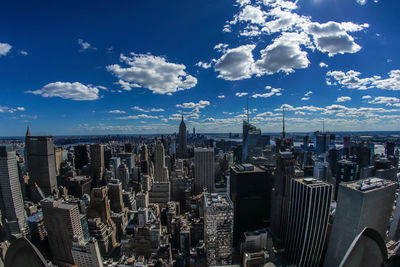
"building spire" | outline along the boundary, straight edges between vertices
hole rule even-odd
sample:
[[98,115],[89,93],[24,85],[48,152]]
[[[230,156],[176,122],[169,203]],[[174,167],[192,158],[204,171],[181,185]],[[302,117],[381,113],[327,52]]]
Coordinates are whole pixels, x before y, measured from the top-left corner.
[[250,118],[249,117],[249,106],[248,99],[249,99],[247,96],[247,122],[249,123]]
[[182,110],[181,115],[182,121],[181,119],[182,123],[184,121],[183,112]]
[[27,126],[26,136],[30,136],[31,135],[30,132],[29,127],[29,123]]
[[284,112],[284,107],[282,107],[282,139],[285,139],[286,138],[285,127]]

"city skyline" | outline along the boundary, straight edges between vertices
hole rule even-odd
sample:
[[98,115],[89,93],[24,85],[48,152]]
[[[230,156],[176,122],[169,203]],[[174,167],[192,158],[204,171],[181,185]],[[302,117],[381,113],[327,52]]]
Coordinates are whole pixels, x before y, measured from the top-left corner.
[[400,3],[371,0],[304,1],[276,0],[252,1],[248,0],[216,1],[207,0],[198,2],[189,1],[149,2],[123,1],[111,4],[102,0],[95,3],[74,1],[55,5],[49,1],[39,3],[5,1],[0,12],[0,24],[9,26],[0,28],[0,124],[8,126],[0,128],[0,136],[23,136],[28,123],[36,135],[145,134],[175,133],[183,115],[189,132],[194,126],[199,133],[241,132],[242,120],[246,119],[246,103],[249,102],[251,123],[264,132],[280,132],[282,128],[281,108],[285,108],[286,132],[310,132],[322,129],[324,120],[326,130],[336,131],[399,130],[400,108],[400,74],[399,57],[396,53],[400,38],[395,23]]

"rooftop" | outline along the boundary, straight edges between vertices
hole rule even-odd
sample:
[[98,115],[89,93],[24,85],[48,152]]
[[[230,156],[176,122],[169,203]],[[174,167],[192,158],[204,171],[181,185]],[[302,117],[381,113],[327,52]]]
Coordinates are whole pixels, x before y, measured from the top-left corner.
[[395,184],[395,182],[389,180],[385,180],[380,178],[373,177],[371,178],[363,179],[361,180],[344,183],[340,184],[342,185],[360,192],[369,192],[377,189],[386,187]]
[[244,173],[261,172],[265,172],[265,171],[254,165],[250,164],[236,164],[231,168],[237,173]]

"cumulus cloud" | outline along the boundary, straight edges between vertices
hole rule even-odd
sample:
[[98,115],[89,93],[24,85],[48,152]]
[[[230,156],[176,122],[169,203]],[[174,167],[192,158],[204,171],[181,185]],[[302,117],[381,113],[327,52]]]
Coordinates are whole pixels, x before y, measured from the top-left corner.
[[278,88],[273,88],[270,86],[266,86],[266,89],[270,91],[269,92],[261,94],[254,94],[253,93],[252,98],[268,98],[274,95],[279,96],[283,95],[282,94],[281,91],[284,89]]
[[21,55],[26,56],[28,55],[28,52],[24,50],[21,50],[19,51]]
[[43,97],[59,97],[65,99],[75,100],[79,101],[86,100],[95,100],[99,98],[99,91],[98,87],[90,85],[85,85],[78,82],[63,82],[57,81],[59,82],[50,83],[42,87],[41,89],[33,91],[26,91],[26,93],[31,93],[35,95],[40,95]]
[[238,92],[234,94],[238,97],[242,97],[248,95],[248,93],[244,92]]
[[89,43],[85,41],[82,39],[78,39],[78,43],[81,48],[80,47],[80,52],[82,52],[90,49],[93,50],[97,50],[97,48],[93,46]]
[[340,96],[342,97],[338,97],[336,101],[337,102],[346,102],[351,100],[352,98],[348,96]]
[[318,23],[311,23],[306,27],[305,31],[313,36],[314,43],[317,49],[322,52],[326,52],[331,57],[337,54],[352,53],[358,52],[362,47],[355,43],[354,38],[347,32],[353,32],[360,31],[369,27],[368,23],[360,25],[349,22],[339,23],[332,21],[330,21],[322,24]]
[[[229,49],[221,44],[216,45],[216,50],[224,54],[217,61],[213,69],[219,73],[218,77],[227,80],[241,80],[256,76],[270,75],[278,72],[291,73],[298,69],[304,69],[310,67],[310,62],[307,56],[309,52],[317,50],[331,57],[337,54],[354,53],[358,52],[362,47],[355,42],[353,34],[369,28],[368,24],[357,24],[350,22],[340,22],[331,21],[324,23],[313,21],[311,17],[300,15],[294,12],[298,7],[296,2],[281,0],[265,0],[263,1],[256,1],[256,5],[250,1],[238,1],[239,11],[224,27],[224,32],[231,32],[235,27],[239,29],[239,36],[250,37],[258,41],[242,45],[236,48]],[[252,54],[255,49],[254,43],[261,43],[265,42],[264,34],[275,35],[271,43],[261,50],[260,58]],[[321,62],[319,67],[328,67],[326,63]]]
[[310,96],[313,92],[312,91],[308,91],[308,93],[307,91],[301,99],[302,101],[306,101],[310,100]]
[[107,111],[107,113],[114,114],[125,114],[126,112],[122,110],[117,110],[119,109],[115,110],[111,110]]
[[225,95],[221,95],[217,96],[217,97],[221,99],[225,98]]
[[186,109],[202,109],[210,105],[210,103],[209,101],[201,100],[197,103],[191,102],[189,102],[181,104],[178,104],[175,106],[181,108]]
[[364,100],[366,99],[370,99],[373,97],[369,95],[364,95],[366,96],[362,96],[363,101]]
[[0,113],[13,113],[17,111],[25,111],[25,108],[24,107],[20,107],[12,108],[5,106],[1,106],[0,104]]
[[356,0],[357,3],[361,5],[365,5],[366,4],[366,0]]
[[320,62],[319,65],[321,68],[325,67],[329,67],[328,66],[326,63],[322,62]]
[[10,44],[6,43],[0,43],[0,56],[4,56],[8,54],[12,48],[12,46]]
[[294,71],[294,69],[303,69],[308,67],[310,63],[307,57],[307,52],[303,51],[300,46],[309,44],[309,40],[307,35],[303,34],[293,33],[284,33],[279,37],[273,40],[273,43],[261,51],[261,59],[256,62],[257,69],[258,75],[265,74],[273,74],[281,71],[286,73],[290,73]]
[[373,104],[384,104],[388,106],[393,106],[400,107],[400,98],[393,97],[389,97],[379,96],[378,97],[374,97],[372,100],[368,101],[368,103]]
[[346,72],[340,71],[328,71],[326,74],[326,80],[328,85],[339,85],[346,88],[352,89],[365,90],[373,88],[376,88],[384,90],[389,90],[396,91],[400,90],[400,70],[391,70],[388,74],[389,78],[382,78],[381,76],[377,75],[370,77],[360,78],[361,74],[360,72],[352,70]]
[[154,116],[146,114],[142,114],[138,115],[134,115],[121,117],[117,117],[116,119],[123,120],[140,119],[156,119],[160,118],[158,116]]
[[131,107],[131,109],[142,112],[147,112],[145,113],[152,112],[161,112],[165,111],[164,109],[160,108],[155,108],[145,109],[138,106],[135,106]]
[[211,63],[209,63],[200,61],[196,63],[195,66],[196,66],[206,69],[211,68]]
[[140,54],[130,53],[131,57],[124,56],[122,53],[120,56],[120,60],[129,66],[127,68],[117,64],[107,66],[107,70],[117,77],[120,83],[124,84],[125,88],[132,87],[141,87],[146,88],[157,94],[171,94],[175,92],[190,89],[197,85],[197,79],[185,72],[186,66],[182,64],[170,63],[163,57],[154,56],[150,54]]
[[216,45],[215,44],[214,49],[217,50],[219,52],[225,52],[228,46],[228,44],[220,43]]
[[253,58],[252,51],[255,47],[255,45],[244,45],[233,49],[229,49],[216,61],[215,66],[215,71],[219,72],[218,78],[222,78],[226,80],[240,80],[250,78],[255,72],[254,60]]

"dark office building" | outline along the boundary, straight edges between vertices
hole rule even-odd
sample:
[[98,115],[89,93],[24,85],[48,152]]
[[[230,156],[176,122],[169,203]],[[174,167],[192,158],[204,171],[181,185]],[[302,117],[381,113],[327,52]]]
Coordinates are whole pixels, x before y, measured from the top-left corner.
[[75,163],[75,168],[78,169],[82,169],[83,167],[84,166],[88,164],[89,162],[88,150],[86,145],[79,145],[74,147]]
[[292,179],[290,189],[290,198],[288,224],[286,240],[286,249],[287,259],[292,263],[299,267],[315,267],[320,266],[320,262],[327,233],[329,213],[332,194],[332,185],[313,178],[303,178],[299,179]]
[[28,164],[30,179],[40,187],[46,196],[51,195],[54,190],[57,189],[57,182],[55,160],[54,140],[52,136],[26,136],[26,156]]
[[233,203],[234,211],[234,246],[237,246],[240,238],[244,232],[258,229],[266,227],[270,220],[271,190],[272,190],[273,178],[271,173],[261,169],[251,164],[238,164],[230,169],[230,197]]
[[360,168],[372,165],[373,164],[374,154],[374,144],[370,143],[366,143],[362,142],[364,143],[351,143],[350,150],[350,154],[351,156],[355,156],[357,164],[358,164]]
[[385,148],[385,152],[387,157],[392,156],[394,156],[395,148],[395,143],[393,142],[386,142]]
[[103,176],[105,168],[104,165],[104,146],[99,144],[91,144],[90,147],[91,168],[91,172],[92,182],[94,187],[100,187],[103,183]]
[[271,228],[274,239],[278,241],[278,244],[284,241],[286,232],[288,216],[288,210],[290,194],[290,180],[294,178],[295,174],[295,159],[292,152],[279,152],[277,160],[277,166],[275,175],[274,180],[274,187],[272,191],[271,202]]

